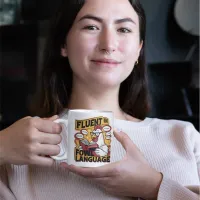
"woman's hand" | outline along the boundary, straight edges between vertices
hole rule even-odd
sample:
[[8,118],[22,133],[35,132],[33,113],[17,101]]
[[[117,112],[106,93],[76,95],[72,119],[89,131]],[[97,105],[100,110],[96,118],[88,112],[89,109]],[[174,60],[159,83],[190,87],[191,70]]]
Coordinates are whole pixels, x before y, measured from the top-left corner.
[[44,155],[48,155],[53,156],[59,154],[60,150],[58,145],[61,141],[61,137],[59,134],[63,128],[61,126],[53,121],[59,117],[54,115],[53,117],[46,119],[38,118],[26,117],[18,121],[6,129],[0,131],[0,164],[14,164],[19,165],[32,164],[42,166],[50,166],[54,163],[53,159]]
[[122,145],[126,151],[126,155],[121,161],[105,165],[101,167],[93,168],[84,168],[78,167],[71,165],[70,166],[65,163],[60,164],[63,167],[67,167],[71,171],[86,178],[88,178],[95,182],[103,188],[108,192],[113,194],[122,196],[139,197],[146,199],[156,199],[158,192],[162,179],[162,174],[158,172],[149,165],[139,150],[136,146],[126,134],[122,132],[119,133],[115,132],[115,136]]

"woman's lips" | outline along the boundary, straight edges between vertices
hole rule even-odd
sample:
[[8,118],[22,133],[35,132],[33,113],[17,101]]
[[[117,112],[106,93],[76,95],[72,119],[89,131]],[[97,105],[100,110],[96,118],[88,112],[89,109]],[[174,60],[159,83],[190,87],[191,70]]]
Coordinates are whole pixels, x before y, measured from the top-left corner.
[[115,67],[121,63],[115,60],[109,59],[96,59],[91,61],[100,66]]

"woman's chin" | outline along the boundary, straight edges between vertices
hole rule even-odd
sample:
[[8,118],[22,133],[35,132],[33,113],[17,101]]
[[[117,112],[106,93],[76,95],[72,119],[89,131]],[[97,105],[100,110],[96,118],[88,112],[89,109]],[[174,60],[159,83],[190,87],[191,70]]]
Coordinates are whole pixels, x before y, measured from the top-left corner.
[[96,81],[92,83],[95,87],[102,87],[104,89],[115,88],[119,86],[121,82],[120,80],[112,79],[108,79],[102,78],[104,79],[96,80]]

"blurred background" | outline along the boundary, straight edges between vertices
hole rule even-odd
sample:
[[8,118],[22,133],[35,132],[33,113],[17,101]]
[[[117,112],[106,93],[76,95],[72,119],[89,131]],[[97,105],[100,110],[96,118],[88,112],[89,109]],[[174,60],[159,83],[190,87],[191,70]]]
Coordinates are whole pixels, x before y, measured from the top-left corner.
[[[156,0],[152,1],[146,0],[140,0],[146,12],[147,20],[147,40],[146,45],[147,67],[147,71],[152,109],[148,116],[166,119],[178,119],[192,122],[198,131],[199,129],[199,0]],[[38,86],[38,76],[40,72],[44,45],[49,25],[49,20],[59,4],[61,0],[0,0],[0,130],[8,126],[17,120],[29,114],[28,106],[32,99],[32,97]]]

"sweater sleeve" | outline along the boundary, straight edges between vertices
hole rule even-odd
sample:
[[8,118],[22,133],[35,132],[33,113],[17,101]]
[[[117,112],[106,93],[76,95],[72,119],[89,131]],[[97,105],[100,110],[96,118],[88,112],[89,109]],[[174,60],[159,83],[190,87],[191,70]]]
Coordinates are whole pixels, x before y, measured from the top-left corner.
[[164,176],[163,175],[163,179],[159,190],[158,197],[157,199],[160,200],[167,200],[165,199],[172,200],[199,200],[200,198],[200,194],[199,192],[200,188],[199,186],[195,186],[185,187],[174,181],[169,179]]
[[3,200],[16,200],[16,199],[14,195],[10,189],[9,190],[8,183],[8,179],[6,171],[6,167],[5,165],[1,165],[0,168],[0,199]]
[[[158,197],[157,200],[167,200],[165,199],[172,200],[200,200],[200,185],[186,186],[184,186],[168,178],[163,175],[163,179],[159,189]],[[187,126],[185,131],[187,132],[189,139],[195,158],[196,158],[197,168],[199,178],[200,180],[200,135],[198,131],[197,132],[193,125],[188,123],[189,125]]]

